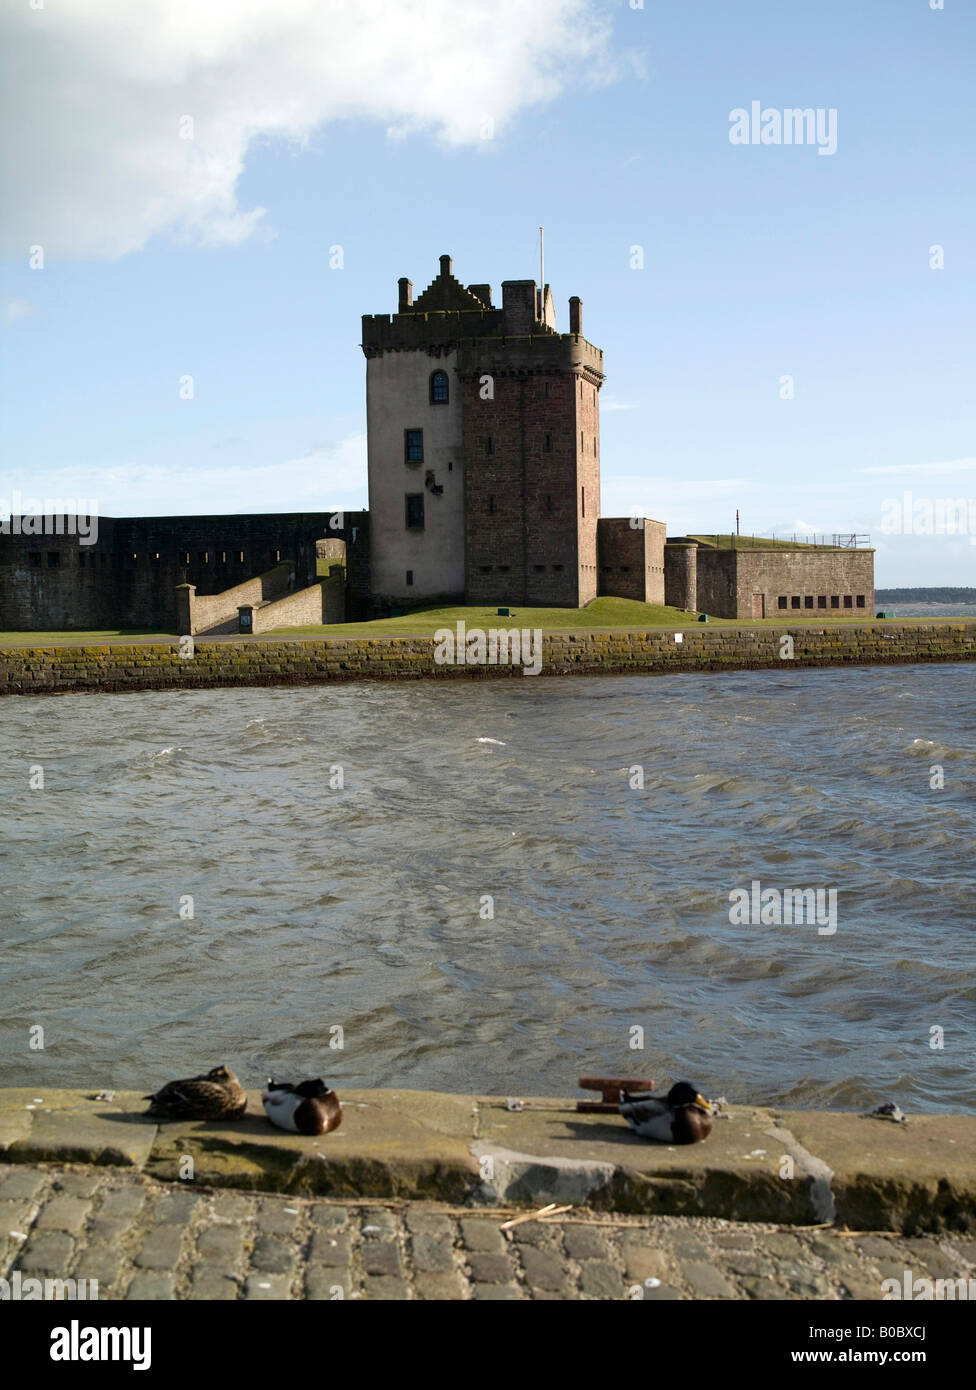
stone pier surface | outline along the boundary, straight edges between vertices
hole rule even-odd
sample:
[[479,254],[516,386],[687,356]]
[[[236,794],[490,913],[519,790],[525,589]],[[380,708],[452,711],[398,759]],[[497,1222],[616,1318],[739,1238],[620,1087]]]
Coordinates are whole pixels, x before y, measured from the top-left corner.
[[209,1186],[346,1199],[427,1199],[459,1204],[525,1207],[555,1202],[626,1214],[709,1217],[799,1225],[827,1222],[912,1235],[953,1230],[976,1234],[976,1116],[913,1114],[905,1125],[852,1113],[784,1111],[732,1105],[717,1116],[709,1139],[700,1145],[673,1148],[639,1139],[616,1114],[578,1114],[573,1099],[523,1098],[521,1110],[510,1110],[503,1098],[401,1090],[340,1091],[344,1118],[337,1132],[316,1138],[289,1134],[269,1125],[257,1092],[249,1093],[248,1112],[240,1122],[158,1122],[145,1116],[146,1103],[137,1092],[104,1093],[55,1090],[43,1087],[0,1090],[0,1162],[93,1164],[133,1169],[159,1181],[180,1181],[191,1165],[195,1182]]

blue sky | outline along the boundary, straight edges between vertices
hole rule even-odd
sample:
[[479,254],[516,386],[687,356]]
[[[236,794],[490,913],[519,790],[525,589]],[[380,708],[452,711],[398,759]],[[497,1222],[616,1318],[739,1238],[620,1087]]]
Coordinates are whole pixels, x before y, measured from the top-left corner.
[[[463,283],[537,276],[539,223],[546,227],[546,270],[563,330],[571,293],[583,297],[584,333],[605,353],[601,450],[604,515],[653,515],[676,533],[730,528],[738,506],[747,534],[855,531],[873,537],[879,584],[976,584],[975,290],[976,7],[967,0],[846,0],[607,4],[575,0],[480,0],[294,4],[284,20],[271,0],[242,5],[151,0],[134,11],[115,0],[71,0],[60,13],[7,10],[8,86],[0,497],[93,497],[108,516],[365,506],[365,363],[360,350],[360,314],[395,310],[397,277],[408,274],[419,293],[447,251]],[[756,101],[763,107],[836,110],[836,146],[730,143],[730,112]],[[892,500],[972,499],[970,527],[947,535],[891,534]],[[44,247],[44,268],[29,268],[29,246]],[[194,116],[193,140],[177,135],[184,116]],[[931,268],[932,246],[943,247],[944,269]],[[193,400],[180,399],[184,377],[193,376]]]

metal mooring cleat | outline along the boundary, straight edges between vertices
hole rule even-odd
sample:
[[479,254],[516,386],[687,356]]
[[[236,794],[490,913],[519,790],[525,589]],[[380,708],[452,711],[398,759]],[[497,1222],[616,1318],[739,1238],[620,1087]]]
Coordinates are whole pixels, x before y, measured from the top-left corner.
[[581,1100],[577,1102],[577,1111],[589,1113],[618,1113],[621,1089],[631,1093],[653,1091],[655,1083],[652,1079],[630,1078],[580,1077],[577,1084],[583,1089],[602,1092],[602,1100]]

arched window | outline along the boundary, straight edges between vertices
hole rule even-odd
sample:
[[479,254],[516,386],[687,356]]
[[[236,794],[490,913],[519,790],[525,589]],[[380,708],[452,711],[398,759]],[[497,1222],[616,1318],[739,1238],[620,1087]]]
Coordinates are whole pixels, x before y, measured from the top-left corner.
[[430,402],[436,404],[449,402],[449,382],[447,373],[442,370],[437,370],[430,375]]

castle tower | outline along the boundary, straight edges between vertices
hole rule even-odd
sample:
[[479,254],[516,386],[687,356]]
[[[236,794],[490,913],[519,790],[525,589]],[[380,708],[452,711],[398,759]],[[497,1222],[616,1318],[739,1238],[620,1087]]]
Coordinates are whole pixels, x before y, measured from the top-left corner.
[[502,285],[502,308],[493,307],[488,284],[461,285],[452,275],[450,258],[442,255],[439,275],[415,302],[409,280],[401,279],[397,314],[363,317],[363,350],[367,358],[368,461],[373,593],[379,607],[446,600],[471,604],[521,604],[579,607],[597,595],[597,521],[599,513],[599,389],[603,382],[602,353],[582,338],[580,300],[570,300],[570,332],[558,334],[549,286],[540,291],[534,281],[508,281]]

